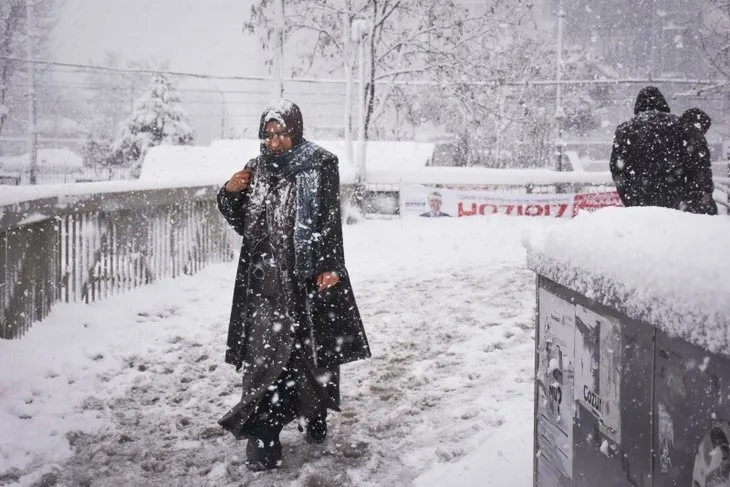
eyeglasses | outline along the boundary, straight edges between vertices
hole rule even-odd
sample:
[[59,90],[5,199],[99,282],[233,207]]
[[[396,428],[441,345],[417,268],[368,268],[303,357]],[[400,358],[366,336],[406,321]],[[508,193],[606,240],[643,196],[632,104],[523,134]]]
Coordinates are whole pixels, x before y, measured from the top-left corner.
[[274,138],[281,140],[281,139],[289,137],[290,135],[288,132],[284,131],[283,132],[269,133],[264,133],[262,139],[262,140],[267,141],[271,140]]

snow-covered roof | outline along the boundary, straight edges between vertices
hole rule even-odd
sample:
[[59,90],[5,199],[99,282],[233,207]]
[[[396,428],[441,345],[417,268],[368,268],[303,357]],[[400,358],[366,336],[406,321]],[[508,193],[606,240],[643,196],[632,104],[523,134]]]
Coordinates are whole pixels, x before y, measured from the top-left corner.
[[617,309],[635,319],[649,323],[668,333],[714,352],[730,355],[730,262],[727,258],[727,246],[730,241],[730,220],[725,217],[697,215],[661,208],[606,208],[593,213],[582,213],[569,222],[526,237],[524,243],[528,250],[528,263],[532,269],[554,281],[601,303]]
[[[256,139],[216,140],[208,146],[157,146],[149,150],[142,165],[140,179],[146,180],[159,179],[178,179],[194,180],[202,177],[207,180],[226,181],[233,172],[242,168],[248,160],[257,156],[260,151],[260,141]],[[432,155],[435,145],[431,143],[403,141],[369,141],[367,147],[367,171],[393,173],[425,167]],[[340,178],[343,183],[352,183],[355,179],[355,167],[347,162],[346,146],[344,140],[315,140],[314,142],[337,155],[340,163]],[[388,181],[398,182],[398,177],[392,178]],[[358,149],[355,143],[354,150]]]
[[[576,173],[570,172],[558,172],[546,169],[492,169],[480,167],[444,167],[426,166],[432,157],[435,143],[400,141],[370,141],[367,148],[366,179],[368,183],[379,184],[413,183],[418,184],[478,184],[511,185],[571,183],[613,184],[609,171]],[[140,175],[140,180],[197,181],[201,184],[211,184],[224,182],[236,171],[244,167],[247,161],[259,154],[260,142],[252,139],[217,140],[209,146],[156,146],[147,152]],[[313,141],[338,156],[341,182],[347,184],[355,183],[356,167],[347,162],[346,147],[344,140],[318,140]]]
[[[83,169],[83,160],[81,156],[70,150],[66,149],[39,149],[37,159],[39,169],[48,168]],[[24,154],[19,156],[4,156],[0,157],[0,169],[19,170],[28,169],[30,166],[30,159],[29,154]]]

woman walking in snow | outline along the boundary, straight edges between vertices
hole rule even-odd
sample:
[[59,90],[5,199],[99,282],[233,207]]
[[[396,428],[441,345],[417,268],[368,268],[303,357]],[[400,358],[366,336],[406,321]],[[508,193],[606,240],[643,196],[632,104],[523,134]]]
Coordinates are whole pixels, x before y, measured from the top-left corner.
[[241,401],[219,420],[219,424],[238,438],[248,438],[246,450],[247,465],[250,470],[267,470],[281,465],[282,452],[279,435],[283,427],[297,417],[305,427],[308,442],[322,442],[327,436],[327,409],[339,410],[339,368],[341,364],[370,357],[369,348],[344,261],[340,206],[338,160],[335,155],[304,139],[302,113],[296,104],[283,100],[263,112],[259,127],[261,154],[235,173],[218,193],[218,207],[223,216],[243,239],[236,277],[225,361],[243,370],[243,389]]

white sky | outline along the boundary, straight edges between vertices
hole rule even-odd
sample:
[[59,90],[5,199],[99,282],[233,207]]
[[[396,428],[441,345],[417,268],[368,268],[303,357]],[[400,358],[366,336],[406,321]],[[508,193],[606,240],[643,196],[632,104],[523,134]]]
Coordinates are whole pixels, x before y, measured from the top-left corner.
[[228,75],[245,75],[264,74],[263,58],[255,38],[242,32],[243,22],[248,19],[251,0],[194,0],[66,0],[62,8],[59,22],[52,43],[55,61],[83,63],[100,63],[105,51],[118,51],[125,60],[169,60],[171,70]]

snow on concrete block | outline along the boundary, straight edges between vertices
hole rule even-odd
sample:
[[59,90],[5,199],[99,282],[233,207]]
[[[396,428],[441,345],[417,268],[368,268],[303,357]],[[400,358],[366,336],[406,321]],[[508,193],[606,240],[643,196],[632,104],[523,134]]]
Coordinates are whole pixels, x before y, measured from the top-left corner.
[[523,243],[528,248],[528,265],[541,275],[601,303],[619,310],[630,317],[650,324],[672,335],[714,352],[730,356],[730,263],[727,257],[727,246],[730,241],[730,220],[723,217],[690,214],[667,208],[606,208],[593,213],[583,213],[562,225],[547,227],[541,232],[526,236]]

